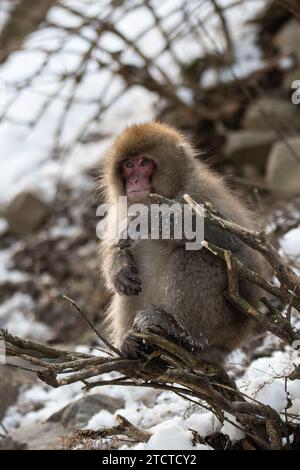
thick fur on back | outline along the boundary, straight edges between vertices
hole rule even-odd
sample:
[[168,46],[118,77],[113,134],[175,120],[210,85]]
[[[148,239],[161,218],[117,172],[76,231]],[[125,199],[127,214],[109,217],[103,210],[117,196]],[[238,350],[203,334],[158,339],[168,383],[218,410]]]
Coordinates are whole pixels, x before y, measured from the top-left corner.
[[[166,240],[141,240],[132,249],[134,258],[140,272],[143,290],[139,296],[127,297],[115,293],[109,310],[108,322],[111,328],[113,341],[118,345],[132,325],[136,313],[153,303],[175,315],[190,333],[195,345],[206,335],[209,344],[220,348],[227,353],[239,345],[247,335],[252,326],[252,322],[233,309],[225,299],[223,293],[227,285],[227,278],[224,263],[203,249],[195,253],[188,252]],[[108,217],[114,219],[119,195],[125,195],[124,183],[121,176],[120,164],[126,157],[145,153],[157,164],[152,180],[153,191],[165,197],[183,202],[182,196],[187,192],[199,203],[210,202],[219,213],[232,221],[249,228],[255,228],[252,214],[227,187],[222,178],[210,170],[206,164],[196,159],[196,153],[185,137],[178,131],[164,124],[156,122],[131,126],[117,138],[107,154],[104,174],[101,185],[104,192],[106,201],[113,205]],[[101,244],[101,265],[108,287],[114,292],[111,275],[115,260],[116,241],[106,241]],[[260,265],[259,257],[242,243],[239,256],[248,266],[254,268]],[[255,302],[258,294],[256,290],[244,282],[241,286],[241,291],[250,300]]]

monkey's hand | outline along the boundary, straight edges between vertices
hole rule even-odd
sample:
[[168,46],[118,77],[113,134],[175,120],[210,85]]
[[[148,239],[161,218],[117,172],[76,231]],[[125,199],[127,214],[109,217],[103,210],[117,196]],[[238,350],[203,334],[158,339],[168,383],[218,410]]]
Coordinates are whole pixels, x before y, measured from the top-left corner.
[[123,249],[125,250],[120,250],[115,260],[113,268],[113,274],[112,278],[113,284],[116,290],[120,294],[129,296],[134,295],[138,295],[142,290],[141,286],[141,282],[137,275],[138,274],[138,270],[136,266],[132,255],[129,249]]

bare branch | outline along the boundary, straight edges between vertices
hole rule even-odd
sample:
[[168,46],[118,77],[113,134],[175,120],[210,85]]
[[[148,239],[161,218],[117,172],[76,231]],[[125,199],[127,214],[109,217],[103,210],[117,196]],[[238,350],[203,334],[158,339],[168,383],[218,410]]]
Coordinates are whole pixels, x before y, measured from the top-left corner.
[[[151,333],[144,335],[144,340],[155,349],[159,349],[162,360],[146,358],[136,360],[122,359],[102,358],[86,355],[80,359],[74,355],[73,361],[62,362],[62,358],[70,357],[74,354],[41,346],[40,344],[26,341],[2,331],[2,336],[10,355],[19,357],[27,351],[26,355],[28,360],[34,363],[36,358],[43,354],[44,367],[37,369],[36,374],[41,380],[55,388],[76,382],[84,382],[86,388],[110,384],[123,386],[130,385],[149,387],[156,389],[173,391],[187,397],[199,401],[199,405],[204,400],[220,419],[224,410],[235,417],[239,425],[259,448],[265,449],[278,448],[279,444],[279,438],[284,436],[283,423],[275,410],[254,400],[249,401],[236,387],[233,381],[221,367],[197,363],[195,357],[192,364],[184,364],[188,357],[174,368],[173,357],[181,358],[182,348],[176,344]],[[149,433],[137,429],[133,430],[129,424],[120,419],[123,431],[126,435],[126,429],[131,428],[136,437],[144,442],[150,438]],[[119,373],[121,377],[109,380],[101,380],[101,375],[113,371]],[[121,428],[112,428],[110,433],[119,432]],[[93,437],[101,437],[98,432]],[[86,380],[93,379],[92,383]]]
[[79,312],[90,327],[95,333],[100,340],[110,349],[115,352],[118,356],[122,356],[119,350],[112,345],[107,339],[102,336],[92,323],[87,316],[77,304],[74,300],[70,298],[63,294],[63,298],[66,300]]

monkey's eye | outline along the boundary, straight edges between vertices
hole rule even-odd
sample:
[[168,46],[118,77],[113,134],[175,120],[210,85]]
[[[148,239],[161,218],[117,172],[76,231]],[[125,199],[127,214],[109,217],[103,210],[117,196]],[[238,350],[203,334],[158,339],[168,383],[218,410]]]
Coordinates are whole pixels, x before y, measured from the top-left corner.
[[133,168],[134,166],[133,162],[129,160],[128,160],[124,162],[124,166],[127,168]]
[[149,164],[150,163],[150,159],[146,158],[144,158],[141,163],[142,166],[145,166]]

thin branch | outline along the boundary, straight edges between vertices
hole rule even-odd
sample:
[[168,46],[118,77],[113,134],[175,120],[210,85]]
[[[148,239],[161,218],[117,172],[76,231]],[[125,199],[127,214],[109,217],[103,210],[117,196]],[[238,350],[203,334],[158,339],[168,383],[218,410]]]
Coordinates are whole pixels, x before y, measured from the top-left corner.
[[87,316],[78,305],[74,300],[63,294],[63,298],[69,302],[81,315],[100,340],[110,349],[115,352],[118,356],[122,356],[121,352],[110,343],[107,339],[102,336]]

